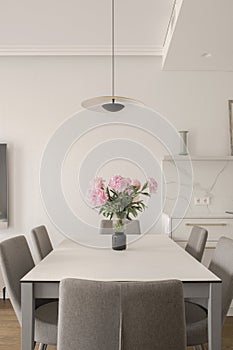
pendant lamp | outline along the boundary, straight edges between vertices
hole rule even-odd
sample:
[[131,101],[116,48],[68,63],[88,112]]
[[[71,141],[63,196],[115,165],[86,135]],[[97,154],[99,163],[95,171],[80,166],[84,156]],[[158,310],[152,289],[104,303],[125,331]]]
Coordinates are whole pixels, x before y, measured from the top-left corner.
[[91,98],[82,102],[81,105],[86,109],[99,112],[119,112],[130,104],[143,105],[143,103],[130,98],[115,95],[115,0],[112,0],[112,41],[111,45],[112,51],[111,57],[112,69],[111,75],[112,83],[112,96],[102,96]]

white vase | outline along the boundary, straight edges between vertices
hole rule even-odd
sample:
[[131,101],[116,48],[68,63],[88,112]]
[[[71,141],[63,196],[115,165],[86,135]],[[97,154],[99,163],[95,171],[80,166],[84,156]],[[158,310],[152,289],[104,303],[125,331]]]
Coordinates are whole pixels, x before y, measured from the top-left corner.
[[179,155],[186,155],[188,154],[187,147],[187,137],[188,131],[184,130],[183,131],[179,131],[180,137],[180,150]]

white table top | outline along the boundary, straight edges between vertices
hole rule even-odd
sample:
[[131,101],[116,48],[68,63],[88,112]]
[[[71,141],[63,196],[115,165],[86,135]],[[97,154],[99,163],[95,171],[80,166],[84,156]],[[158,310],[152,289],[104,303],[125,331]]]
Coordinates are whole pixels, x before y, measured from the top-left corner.
[[[53,251],[24,277],[22,278],[21,282],[58,282],[67,277],[83,279],[107,281],[152,281],[168,279],[178,279],[184,282],[220,282],[219,278],[212,273],[205,267],[193,258],[166,235],[151,235],[143,236],[134,243],[131,243],[125,251],[116,251],[109,249],[101,249],[87,248],[80,245],[69,240],[64,241]],[[102,238],[111,240],[111,236],[106,236]]]

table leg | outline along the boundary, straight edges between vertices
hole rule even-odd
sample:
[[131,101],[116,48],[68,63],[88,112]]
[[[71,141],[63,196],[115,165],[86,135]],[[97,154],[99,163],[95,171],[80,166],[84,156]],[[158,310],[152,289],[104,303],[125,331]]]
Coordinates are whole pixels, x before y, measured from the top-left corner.
[[221,345],[222,325],[222,301],[221,297],[222,289],[222,284],[220,283],[210,283],[209,299],[208,304],[208,349],[211,350],[221,350]]
[[34,292],[33,283],[21,283],[21,298],[22,320],[22,333],[21,346],[21,350],[33,350],[34,348],[34,317],[35,307]]

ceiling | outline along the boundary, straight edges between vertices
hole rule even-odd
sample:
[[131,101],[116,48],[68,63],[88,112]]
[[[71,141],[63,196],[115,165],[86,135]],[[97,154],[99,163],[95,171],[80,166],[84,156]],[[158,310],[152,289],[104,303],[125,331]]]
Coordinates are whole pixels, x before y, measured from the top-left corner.
[[164,54],[164,63],[163,68],[167,70],[202,70],[225,71],[233,71],[233,0],[183,0],[174,29],[168,50]]
[[[116,40],[116,55],[143,55],[162,56],[163,70],[198,70],[233,71],[233,47],[232,42],[233,0],[115,0]],[[0,0],[0,55],[109,55],[111,40],[111,0],[42,0],[38,1],[26,0]]]
[[[61,50],[61,52],[69,51],[84,54],[105,54],[110,51],[111,37],[111,0],[42,0],[38,1],[26,0],[8,0],[6,1],[0,1],[0,49],[3,54],[13,52],[23,53],[44,50],[51,53]],[[116,45],[119,52],[125,54],[157,54],[161,55],[168,24],[172,11],[174,0],[115,0],[115,11]]]

